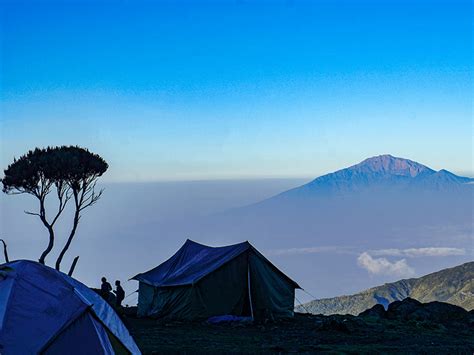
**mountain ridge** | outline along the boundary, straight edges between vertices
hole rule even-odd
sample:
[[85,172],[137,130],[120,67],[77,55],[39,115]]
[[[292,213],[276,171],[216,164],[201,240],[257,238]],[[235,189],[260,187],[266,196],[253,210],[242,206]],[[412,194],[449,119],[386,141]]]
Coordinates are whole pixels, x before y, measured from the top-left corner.
[[314,314],[322,314],[326,315],[335,314],[351,314],[356,315],[377,304],[381,304],[386,308],[389,303],[402,300],[408,297],[412,298],[424,303],[435,301],[439,301],[453,304],[464,308],[469,311],[474,309],[474,262],[468,262],[457,266],[445,269],[416,278],[404,279],[394,282],[381,285],[350,295],[314,300],[295,308],[298,312],[308,312]]
[[457,189],[462,185],[474,181],[472,178],[459,176],[444,169],[437,171],[422,164],[409,159],[396,157],[389,154],[385,154],[368,158],[354,165],[326,174],[322,175],[303,185],[283,192],[275,196],[269,198],[306,195],[348,192],[358,192],[377,187],[394,188],[404,188],[429,189],[439,190],[446,189]]

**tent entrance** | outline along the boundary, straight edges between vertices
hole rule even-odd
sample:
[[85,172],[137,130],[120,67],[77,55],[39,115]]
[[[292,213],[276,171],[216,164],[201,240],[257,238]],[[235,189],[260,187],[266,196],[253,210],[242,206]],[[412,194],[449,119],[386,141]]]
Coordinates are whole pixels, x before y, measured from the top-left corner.
[[250,305],[249,290],[250,289],[246,288],[245,296],[242,309],[242,313],[241,316],[247,317],[251,317],[252,315],[251,307]]
[[255,318],[254,317],[253,310],[253,304],[251,294],[251,285],[250,270],[250,266],[248,262],[247,263],[247,282],[245,292],[243,307],[242,312],[242,316]]

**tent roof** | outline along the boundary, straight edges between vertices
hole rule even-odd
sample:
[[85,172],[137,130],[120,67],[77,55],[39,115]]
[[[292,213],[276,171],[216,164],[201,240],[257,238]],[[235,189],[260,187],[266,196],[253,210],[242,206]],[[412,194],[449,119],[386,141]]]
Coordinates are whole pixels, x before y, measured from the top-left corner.
[[[5,350],[24,352],[28,348],[28,352],[35,353],[40,351],[72,322],[87,311],[92,312],[103,325],[133,354],[139,354],[140,352],[125,326],[112,308],[96,293],[80,282],[60,272],[36,262],[24,260],[19,260],[0,265],[0,345],[6,346]],[[25,335],[29,341],[25,343]]]
[[166,287],[167,286],[181,286],[194,284],[207,275],[218,269],[220,267],[248,250],[253,250],[268,263],[278,272],[288,279],[296,288],[300,288],[296,283],[284,274],[258,252],[248,241],[232,245],[220,247],[210,247],[187,239],[183,246],[169,259],[158,266],[144,273],[136,275],[132,279],[154,286]]

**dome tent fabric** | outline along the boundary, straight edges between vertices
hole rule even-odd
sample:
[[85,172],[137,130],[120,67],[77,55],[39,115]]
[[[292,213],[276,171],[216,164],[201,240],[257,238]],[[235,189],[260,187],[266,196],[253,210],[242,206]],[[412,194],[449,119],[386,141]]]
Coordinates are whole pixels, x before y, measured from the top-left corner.
[[196,319],[222,315],[250,316],[254,318],[266,317],[277,318],[293,316],[295,289],[300,287],[270,262],[248,242],[222,247],[211,247],[197,243],[188,239],[182,247],[168,260],[147,272],[136,275],[132,279],[139,281],[138,315],[162,318],[189,319]]
[[97,294],[86,286],[74,279],[60,272],[36,262],[20,260],[0,265],[0,354],[140,354],[140,351],[126,328],[114,310]]

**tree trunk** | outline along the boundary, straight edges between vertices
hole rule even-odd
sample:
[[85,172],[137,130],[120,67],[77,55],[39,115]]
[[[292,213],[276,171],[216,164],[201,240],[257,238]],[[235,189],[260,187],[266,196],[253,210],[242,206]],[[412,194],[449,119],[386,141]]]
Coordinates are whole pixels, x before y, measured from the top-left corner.
[[40,200],[40,218],[45,227],[48,229],[49,237],[49,242],[47,247],[40,256],[39,261],[41,264],[45,264],[45,260],[46,256],[50,253],[53,248],[54,244],[54,232],[53,227],[49,224],[47,220],[46,221],[45,212],[44,201]]
[[5,262],[8,263],[9,263],[9,259],[7,250],[7,246],[6,242],[2,239],[0,239],[0,240],[3,244],[4,254]]
[[60,265],[66,252],[70,246],[71,243],[75,235],[76,230],[79,222],[80,216],[80,211],[78,207],[76,207],[76,211],[74,216],[73,227],[71,231],[67,241],[65,245],[61,251],[57,259],[55,267],[58,272],[60,269]]

